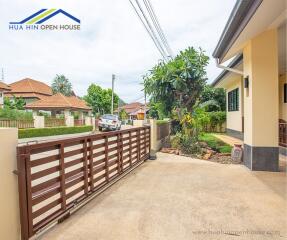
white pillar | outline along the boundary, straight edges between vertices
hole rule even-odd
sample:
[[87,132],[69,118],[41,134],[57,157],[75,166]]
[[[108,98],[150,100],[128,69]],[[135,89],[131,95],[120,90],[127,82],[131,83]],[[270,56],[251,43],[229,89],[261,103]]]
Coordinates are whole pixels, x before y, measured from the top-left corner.
[[44,116],[35,116],[33,117],[34,123],[34,128],[43,128],[45,127],[45,123]]
[[71,117],[70,110],[66,109],[64,110],[65,122],[67,127],[73,127],[74,125],[74,118],[72,115]]
[[33,117],[39,116],[38,115],[38,110],[33,110],[32,115],[33,113]]
[[159,150],[159,148],[157,138],[157,120],[155,119],[150,119],[149,122],[150,122],[151,140],[151,150],[153,150],[155,152]]
[[92,125],[92,117],[86,116],[85,119],[85,125],[90,126]]
[[79,111],[79,120],[84,120],[84,113],[81,111]]
[[144,120],[134,120],[133,122],[133,126],[137,127],[141,127],[144,126]]
[[20,239],[20,221],[19,206],[18,181],[17,176],[12,172],[17,169],[17,160],[16,147],[18,143],[18,128],[0,128],[0,180],[0,210],[1,214],[0,223],[0,233],[1,239],[18,240]]

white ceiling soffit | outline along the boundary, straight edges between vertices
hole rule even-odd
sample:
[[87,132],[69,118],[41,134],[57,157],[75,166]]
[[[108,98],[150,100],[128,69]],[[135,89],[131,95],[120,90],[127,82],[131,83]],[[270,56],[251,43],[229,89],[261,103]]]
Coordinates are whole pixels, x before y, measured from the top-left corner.
[[229,50],[221,62],[224,62],[234,56],[239,52],[241,52],[243,47],[249,39],[251,39],[268,29],[275,28],[279,26],[285,21],[287,17],[286,12],[286,0],[264,0],[254,15],[239,36],[235,42]]

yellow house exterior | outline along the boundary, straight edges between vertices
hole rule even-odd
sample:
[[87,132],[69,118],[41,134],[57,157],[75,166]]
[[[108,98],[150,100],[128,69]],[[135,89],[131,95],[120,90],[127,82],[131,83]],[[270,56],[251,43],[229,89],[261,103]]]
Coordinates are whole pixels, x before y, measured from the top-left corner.
[[[287,81],[286,78],[286,29],[287,13],[285,0],[238,0],[233,10],[226,26],[215,50],[213,56],[216,60],[217,66],[225,70],[213,81],[213,86],[225,88],[227,93],[227,133],[244,141],[244,164],[252,170],[278,171],[279,159],[279,152],[286,154],[286,123],[287,119],[286,86]],[[227,67],[224,62],[233,59]]]

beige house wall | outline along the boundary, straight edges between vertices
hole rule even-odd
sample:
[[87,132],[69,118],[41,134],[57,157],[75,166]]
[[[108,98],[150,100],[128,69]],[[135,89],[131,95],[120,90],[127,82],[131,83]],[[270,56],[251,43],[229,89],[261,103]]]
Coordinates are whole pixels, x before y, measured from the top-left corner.
[[20,228],[19,211],[19,207],[18,200],[19,202],[18,189],[18,182],[17,175],[13,174],[13,170],[17,170],[16,155],[16,149],[18,142],[18,128],[0,128],[0,193],[0,211],[1,215],[0,222],[0,238],[4,240],[20,240]]
[[[243,129],[242,128],[243,106],[243,95],[242,76],[235,74],[233,74],[229,76],[228,83],[230,84],[226,85],[226,101],[227,107],[226,105],[227,113],[227,121],[226,128],[229,129],[242,132]],[[232,91],[232,90],[236,89],[237,87],[239,90],[239,110],[237,111],[228,111],[228,92]]]
[[243,52],[244,60],[243,59],[244,67],[244,75],[249,77],[249,88],[244,91],[244,107],[245,126],[244,143],[248,144],[251,146],[260,146],[265,147],[278,146],[278,129],[279,107],[278,101],[279,97],[278,80],[278,52],[277,29],[272,29],[261,34],[248,42]]
[[280,76],[279,79],[279,118],[284,120],[287,121],[287,103],[284,103],[284,84],[287,83],[287,77],[286,72],[285,74]]

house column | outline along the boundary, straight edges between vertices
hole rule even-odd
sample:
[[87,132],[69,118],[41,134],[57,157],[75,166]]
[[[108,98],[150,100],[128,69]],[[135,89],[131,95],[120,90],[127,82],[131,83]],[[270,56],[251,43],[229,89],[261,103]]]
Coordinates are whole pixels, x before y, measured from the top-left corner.
[[70,110],[66,109],[64,110],[65,122],[67,127],[73,127],[74,125],[74,118],[72,115],[71,117]]
[[248,89],[245,85],[244,94],[244,116],[245,120],[244,143],[244,164],[252,170],[274,171],[278,171],[279,154],[278,145],[278,120],[279,116],[278,109],[278,55],[277,30],[268,30],[250,41],[243,50],[244,62],[244,78],[248,77]]

